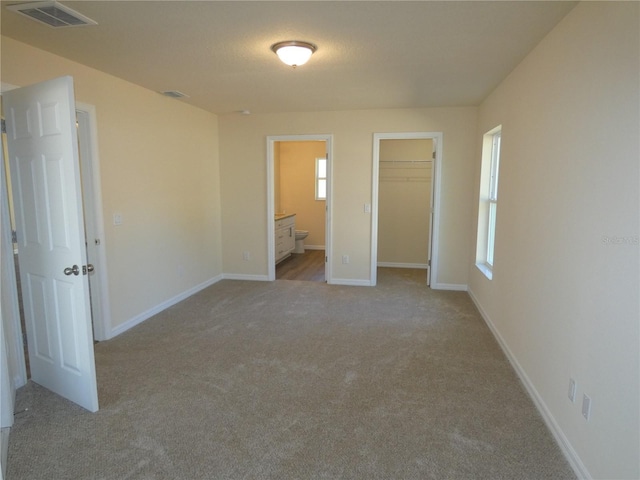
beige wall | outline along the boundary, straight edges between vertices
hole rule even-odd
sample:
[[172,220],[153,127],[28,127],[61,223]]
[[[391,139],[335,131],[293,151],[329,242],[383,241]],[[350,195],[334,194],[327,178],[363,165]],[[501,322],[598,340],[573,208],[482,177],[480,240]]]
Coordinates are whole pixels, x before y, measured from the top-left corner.
[[[222,200],[224,272],[243,275],[267,275],[267,189],[266,138],[271,135],[333,134],[334,147],[332,163],[333,173],[333,200],[331,221],[333,241],[332,275],[336,281],[367,282],[370,278],[371,246],[371,214],[364,213],[364,205],[372,202],[372,178],[373,132],[443,132],[443,146],[440,245],[440,269],[436,281],[440,283],[466,285],[468,278],[468,261],[472,235],[473,169],[477,112],[475,107],[458,108],[411,109],[240,115],[220,115],[220,152],[222,184]],[[252,252],[251,261],[242,261],[242,251]],[[341,255],[350,255],[350,264],[341,264]]]
[[280,210],[276,208],[276,212],[296,213],[296,229],[309,231],[309,235],[305,240],[305,245],[309,246],[324,247],[325,241],[325,200],[315,200],[315,182],[316,158],[324,158],[326,153],[326,146],[324,141],[288,141],[284,142],[275,142],[280,154],[279,188]]
[[[69,74],[74,77],[76,100],[96,106],[105,234],[103,241],[108,262],[109,288],[112,331],[150,310],[222,273],[221,254],[217,116],[87,67],[50,54],[2,36],[2,82],[22,86]],[[114,212],[122,213],[124,223],[115,227],[112,220]]]
[[408,266],[426,266],[428,259],[430,207],[431,201],[432,159],[433,143],[431,139],[382,139],[380,143],[379,153],[378,220],[378,244],[377,257],[379,263],[396,264],[404,264]]
[[[481,106],[476,151],[476,177],[480,167],[480,141],[483,133],[502,123],[502,148],[493,281],[489,281],[472,265],[470,273],[470,290],[508,350],[550,420],[579,457],[584,472],[594,478],[638,478],[640,442],[639,273],[639,97],[640,71],[639,4],[635,2],[585,2],[578,4]],[[584,393],[592,398],[591,419],[587,422],[580,413]],[[570,377],[577,381],[577,402],[571,403],[567,396]]]

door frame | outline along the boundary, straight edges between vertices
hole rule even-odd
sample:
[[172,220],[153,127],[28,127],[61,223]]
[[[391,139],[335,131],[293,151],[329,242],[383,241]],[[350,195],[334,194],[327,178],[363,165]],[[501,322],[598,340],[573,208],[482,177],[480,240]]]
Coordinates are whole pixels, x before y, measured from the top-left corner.
[[[27,383],[26,361],[23,343],[23,336],[17,287],[17,280],[15,272],[14,255],[11,231],[12,227],[8,217],[3,219],[2,238],[1,242],[4,246],[0,253],[3,257],[0,263],[7,270],[2,272],[2,277],[8,278],[9,286],[9,291],[3,288],[2,302],[10,312],[10,318],[2,318],[3,323],[2,328],[6,327],[10,331],[5,331],[6,341],[11,343],[6,354],[11,355],[12,359],[8,359],[9,375],[15,389],[22,387]],[[0,214],[4,216],[4,211],[9,212],[9,192],[7,186],[6,171],[3,157],[1,168],[3,169],[0,191],[3,213]],[[0,86],[0,96],[5,92],[20,87],[2,82]],[[6,147],[3,138],[2,143],[3,153]],[[5,228],[8,224],[9,228]]]
[[267,136],[267,235],[268,257],[268,281],[275,281],[275,224],[274,220],[275,214],[275,173],[274,169],[275,157],[274,149],[276,142],[299,141],[325,141],[327,160],[327,190],[325,216],[325,279],[326,283],[332,283],[331,263],[332,255],[332,226],[331,218],[332,206],[333,138],[333,134],[313,134],[309,135],[279,135]]
[[87,250],[88,257],[94,265],[96,271],[90,278],[90,292],[94,339],[100,341],[111,339],[111,315],[108,291],[108,280],[101,184],[100,166],[98,146],[98,134],[96,108],[92,105],[76,101],[76,117],[78,121],[78,130],[83,193]]
[[12,228],[9,216],[9,203],[4,152],[6,147],[3,137],[0,141],[0,158],[2,162],[0,176],[0,207],[1,227],[0,252],[2,269],[1,276],[3,281],[1,289],[2,297],[2,309],[5,313],[1,316],[4,339],[7,344],[7,349],[3,351],[7,356],[1,360],[6,361],[9,376],[12,399],[13,402],[15,395],[15,390],[27,384],[26,362],[23,344],[23,335],[20,316],[16,274],[14,260],[14,252],[11,232]]
[[433,161],[431,193],[430,229],[429,244],[428,250],[429,254],[428,263],[429,263],[427,285],[433,286],[437,284],[438,272],[438,267],[440,208],[441,178],[442,146],[443,132],[402,132],[398,133],[373,133],[372,179],[372,224],[370,272],[370,286],[375,286],[377,282],[378,221],[380,140],[402,140],[431,139],[433,143],[433,150],[435,154]]

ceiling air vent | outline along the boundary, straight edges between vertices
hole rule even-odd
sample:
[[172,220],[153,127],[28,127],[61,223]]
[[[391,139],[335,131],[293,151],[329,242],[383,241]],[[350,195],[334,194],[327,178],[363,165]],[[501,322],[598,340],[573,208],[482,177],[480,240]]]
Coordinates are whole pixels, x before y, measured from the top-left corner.
[[175,98],[188,98],[189,96],[183,93],[176,90],[168,90],[170,91],[166,91],[160,92],[164,95],[168,97]]
[[7,6],[8,9],[26,16],[34,20],[54,28],[65,27],[95,25],[98,23],[82,15],[72,9],[61,4],[55,1],[45,1],[43,2],[36,2],[11,5]]

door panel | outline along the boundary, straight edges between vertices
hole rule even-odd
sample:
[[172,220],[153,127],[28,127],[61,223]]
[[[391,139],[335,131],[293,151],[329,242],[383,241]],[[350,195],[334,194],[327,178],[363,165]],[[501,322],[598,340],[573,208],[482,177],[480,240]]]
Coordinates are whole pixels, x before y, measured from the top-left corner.
[[86,257],[78,151],[72,78],[64,77],[39,84],[5,93],[3,99],[8,126],[8,145],[15,205],[21,280],[24,287],[23,293],[32,380],[92,411],[97,411],[98,405],[90,311],[88,276],[64,273],[67,267],[86,265]]
[[[27,332],[31,326],[31,334],[28,340],[30,353],[30,357],[34,356],[45,362],[53,363],[53,357],[51,345],[51,335],[49,331],[50,322],[47,318],[48,313],[45,306],[51,303],[47,297],[46,278],[40,276],[27,273],[28,282],[22,284],[28,287],[23,290],[23,299],[25,310],[25,314],[28,320]],[[45,318],[47,321],[40,321]],[[28,291],[28,295],[24,294]]]

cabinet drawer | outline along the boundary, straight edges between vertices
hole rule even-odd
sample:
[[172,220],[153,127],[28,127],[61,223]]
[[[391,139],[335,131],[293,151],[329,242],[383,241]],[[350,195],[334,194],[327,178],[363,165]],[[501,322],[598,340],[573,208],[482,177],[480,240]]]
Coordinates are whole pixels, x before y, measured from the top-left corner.
[[290,216],[292,217],[288,217],[280,219],[275,221],[275,228],[276,230],[280,228],[288,228],[289,226],[293,226],[295,223],[295,215]]

